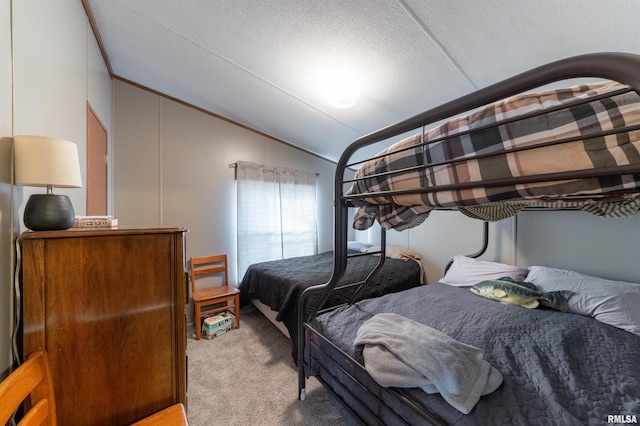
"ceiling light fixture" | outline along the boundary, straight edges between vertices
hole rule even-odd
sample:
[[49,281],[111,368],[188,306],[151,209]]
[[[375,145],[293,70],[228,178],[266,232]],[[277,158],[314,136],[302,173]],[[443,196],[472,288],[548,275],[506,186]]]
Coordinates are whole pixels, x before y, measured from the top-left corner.
[[326,70],[318,75],[319,86],[322,88],[326,101],[333,107],[342,109],[349,108],[355,105],[359,98],[360,93],[358,81],[355,77],[354,73],[344,69],[334,69],[330,70]]
[[328,90],[326,95],[326,99],[329,104],[334,107],[342,109],[349,108],[355,105],[359,97],[359,93],[357,90],[346,87],[335,87]]

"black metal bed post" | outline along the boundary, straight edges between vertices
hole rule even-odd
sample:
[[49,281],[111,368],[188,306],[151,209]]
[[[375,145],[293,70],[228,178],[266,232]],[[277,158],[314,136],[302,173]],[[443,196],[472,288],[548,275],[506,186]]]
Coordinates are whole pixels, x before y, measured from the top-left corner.
[[[298,377],[299,387],[299,400],[304,400],[306,396],[305,387],[305,355],[304,350],[306,338],[306,304],[310,296],[317,294],[322,296],[314,308],[313,312],[309,314],[309,320],[314,317],[318,309],[322,307],[331,292],[340,281],[346,270],[348,254],[347,250],[348,230],[348,209],[353,206],[353,202],[344,196],[345,172],[348,167],[348,162],[356,151],[372,142],[365,136],[348,146],[341,156],[337,164],[334,180],[334,268],[331,278],[327,283],[309,287],[302,292],[298,303],[297,344]],[[372,273],[368,276],[367,280],[378,270],[384,262],[386,254],[386,231],[381,226],[381,240],[380,261]]]
[[[380,230],[380,246],[381,248],[379,254],[380,258],[376,266],[368,275],[365,279],[363,284],[361,284],[350,298],[348,304],[356,303],[355,302],[360,294],[361,294],[365,287],[384,265],[386,258],[386,230],[381,225]],[[367,255],[373,255],[377,253],[370,253]]]
[[302,292],[298,305],[297,342],[297,354],[298,368],[299,400],[304,400],[306,396],[305,383],[305,346],[306,336],[305,319],[306,303],[309,297],[314,294],[319,294],[334,288],[343,276],[346,269],[347,255],[347,235],[348,209],[352,204],[344,198],[343,180],[347,162],[356,150],[349,147],[342,155],[337,165],[334,180],[334,268],[330,281],[321,285],[309,287]]
[[[475,258],[479,257],[484,254],[488,247],[489,241],[489,222],[484,220],[483,225],[483,240],[481,248],[475,253],[466,256],[466,257]],[[453,263],[453,258],[447,264],[444,270],[445,275]]]

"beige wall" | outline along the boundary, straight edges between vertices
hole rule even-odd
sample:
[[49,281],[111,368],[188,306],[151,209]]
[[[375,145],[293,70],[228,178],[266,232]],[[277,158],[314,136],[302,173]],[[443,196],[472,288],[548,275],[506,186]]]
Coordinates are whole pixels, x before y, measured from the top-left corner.
[[11,336],[13,311],[12,306],[13,293],[12,288],[13,266],[13,233],[14,235],[12,192],[12,155],[11,151],[12,141],[12,97],[11,93],[12,79],[11,44],[11,23],[10,0],[0,0],[0,378],[4,377],[7,373],[11,363]]
[[[13,135],[32,134],[65,138],[78,144],[83,180],[86,184],[86,102],[90,102],[111,136],[112,83],[92,32],[82,4],[79,0],[0,0],[0,152],[0,262],[2,266],[0,278],[0,375],[6,374],[11,363],[11,333],[13,329],[13,313],[14,242],[20,232],[25,231],[21,218],[25,203],[32,193],[42,193],[42,188],[12,186],[11,143]],[[86,188],[56,191],[70,197],[77,215],[86,212]]]
[[[488,249],[479,259],[502,262],[522,266],[541,265],[573,270],[586,274],[611,279],[640,283],[640,264],[637,253],[640,248],[640,215],[629,218],[603,218],[579,211],[524,211],[516,217],[490,224]],[[428,282],[435,282],[443,276],[445,264],[456,254],[472,254],[480,249],[482,241],[482,222],[456,212],[436,211],[420,226],[403,232],[388,231],[386,243],[414,249],[422,254]],[[366,237],[357,236],[359,240],[377,242],[377,232],[372,232]]]
[[238,284],[236,269],[235,189],[234,170],[228,165],[237,161],[246,161],[294,168],[318,173],[319,237],[319,251],[332,250],[333,216],[333,178],[335,167],[333,163],[229,122],[119,80],[115,80],[114,86],[114,209],[120,224],[136,226],[181,226],[189,229],[187,236],[187,257],[227,252],[230,257],[232,284]]
[[640,249],[640,215],[628,218],[603,218],[579,211],[557,211],[553,212],[524,212],[518,215],[517,234],[517,261],[522,265],[541,265],[575,270],[587,274],[610,279],[640,283],[640,264],[638,257]]
[[[422,262],[428,282],[435,282],[443,276],[445,267],[454,255],[469,255],[477,252],[482,248],[483,224],[480,220],[471,219],[458,212],[444,211],[436,211],[431,213],[422,225],[403,232],[389,231],[387,235],[387,244],[407,247],[420,253],[423,257]],[[489,245],[482,259],[487,260],[497,260],[507,263],[514,263],[514,256],[515,250],[512,240],[512,233],[513,221],[509,219],[489,226]]]

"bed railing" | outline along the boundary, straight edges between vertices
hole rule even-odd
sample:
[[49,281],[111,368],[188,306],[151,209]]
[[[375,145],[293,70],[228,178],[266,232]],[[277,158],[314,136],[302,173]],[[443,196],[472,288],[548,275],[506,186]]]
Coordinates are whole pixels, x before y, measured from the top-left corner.
[[[345,272],[347,263],[347,242],[348,208],[354,206],[353,199],[366,197],[349,195],[344,192],[345,183],[350,180],[344,178],[348,169],[361,162],[350,163],[351,158],[359,150],[365,147],[409,132],[524,92],[555,82],[575,78],[600,78],[615,81],[628,86],[633,90],[640,94],[640,55],[624,53],[594,53],[569,58],[548,64],[523,73],[464,96],[362,137],[355,141],[347,147],[338,162],[334,182],[335,205],[334,264],[333,275],[327,283],[307,288],[300,297],[298,317],[298,343],[299,399],[305,399],[305,331],[309,323],[317,313],[320,303],[308,315],[305,308],[310,296],[318,295],[323,302],[340,281]],[[598,170],[562,172],[536,176],[534,181],[570,179],[588,177],[640,173],[640,164],[634,165],[604,168]],[[447,190],[463,189],[478,186],[514,184],[531,182],[530,177],[513,177],[508,181],[502,178],[493,182],[449,184]],[[403,190],[394,192],[367,193],[366,196],[402,194]],[[384,251],[385,231],[381,228],[382,252],[380,261],[384,263]],[[416,189],[403,192],[415,193],[419,191],[428,192],[434,189]],[[626,128],[621,131],[640,130],[635,128]],[[565,143],[569,140],[549,142],[552,143]]]

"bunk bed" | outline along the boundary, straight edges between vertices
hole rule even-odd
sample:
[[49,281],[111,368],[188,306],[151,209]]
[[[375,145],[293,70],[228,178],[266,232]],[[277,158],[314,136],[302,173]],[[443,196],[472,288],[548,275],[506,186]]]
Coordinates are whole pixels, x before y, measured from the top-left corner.
[[[571,289],[575,283],[565,277],[574,277],[579,283],[596,280],[590,290],[618,292],[619,311],[613,319],[572,305],[569,313],[546,308],[527,309],[477,297],[466,287],[457,287],[440,282],[343,306],[318,315],[315,305],[328,297],[351,260],[346,249],[348,208],[359,207],[352,226],[363,230],[379,222],[383,241],[387,229],[403,230],[421,224],[434,209],[456,210],[475,218],[493,222],[515,214],[523,208],[572,208],[604,216],[628,216],[639,211],[640,178],[640,56],[621,53],[599,53],[574,57],[544,65],[365,136],[348,146],[337,165],[335,184],[335,249],[333,277],[324,284],[308,288],[301,294],[298,327],[299,399],[305,399],[305,377],[315,376],[326,388],[348,424],[600,424],[613,421],[632,421],[640,415],[640,330],[637,307],[628,301],[640,297],[640,285],[629,283],[611,282],[542,267],[529,267],[524,278],[545,292],[555,281]],[[443,337],[479,351],[482,360],[465,371],[482,371],[483,381],[461,405],[454,392],[434,385],[455,376],[455,371],[424,372],[425,366],[405,360],[406,353],[391,352],[429,380],[386,380],[401,373],[373,369],[382,362],[374,355],[391,351],[362,337],[373,328],[383,335],[404,330],[407,324],[425,334]],[[349,162],[359,148],[404,135],[411,131],[417,132],[364,161]],[[545,85],[573,78],[592,78],[608,80],[602,83],[528,93]],[[590,300],[581,288],[572,295],[577,304]],[[359,167],[354,179],[345,171]],[[425,358],[433,354],[419,346]]]
[[[253,264],[247,270],[239,286],[241,306],[252,303],[279,328],[279,323],[283,324],[293,343],[292,354],[296,360],[297,339],[298,299],[305,288],[328,281],[333,271],[333,252],[329,251],[313,255],[296,257]],[[376,257],[366,255],[369,251],[376,252],[376,246],[356,242],[347,250],[353,258],[342,279],[342,283],[324,304],[326,308],[412,288],[424,282],[419,254],[408,250],[399,250],[392,257],[387,259],[367,285],[363,285],[367,277],[379,263]],[[265,308],[278,313],[274,316],[264,312]]]

